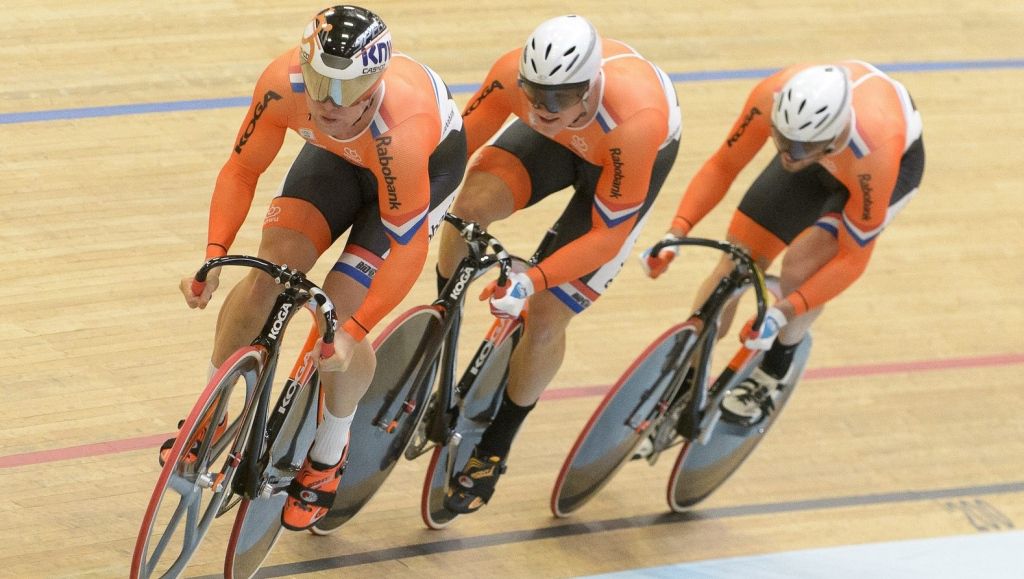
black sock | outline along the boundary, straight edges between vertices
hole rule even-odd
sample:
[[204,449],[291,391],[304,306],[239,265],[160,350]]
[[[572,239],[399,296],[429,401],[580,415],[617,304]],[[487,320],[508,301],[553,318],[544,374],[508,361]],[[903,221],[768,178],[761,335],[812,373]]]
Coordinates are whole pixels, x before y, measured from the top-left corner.
[[765,355],[760,365],[761,369],[774,378],[779,379],[783,378],[791,365],[794,355],[799,343],[791,345],[784,345],[777,339],[773,344],[771,348]]
[[437,285],[437,290],[438,294],[440,294],[450,279],[441,275],[439,268],[439,266],[435,266],[436,277]]
[[513,439],[530,411],[536,406],[536,402],[528,407],[519,406],[511,400],[506,392],[495,418],[485,431],[482,438],[476,447],[483,453],[504,458],[508,455]]

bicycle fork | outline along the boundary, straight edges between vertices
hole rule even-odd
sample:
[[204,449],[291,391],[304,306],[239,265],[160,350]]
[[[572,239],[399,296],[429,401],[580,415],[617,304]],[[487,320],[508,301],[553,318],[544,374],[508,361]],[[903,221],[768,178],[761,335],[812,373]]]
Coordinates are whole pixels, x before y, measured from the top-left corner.
[[[445,468],[445,484],[444,491],[446,495],[449,491],[463,437],[456,429],[458,419],[465,407],[465,400],[482,371],[486,367],[498,345],[509,339],[517,339],[513,337],[518,319],[496,319],[491,326],[454,391],[456,401],[451,406],[451,417],[449,433],[447,440],[448,453]],[[502,396],[495,396],[493,401],[479,414],[467,418],[471,420],[490,423],[497,411]]]

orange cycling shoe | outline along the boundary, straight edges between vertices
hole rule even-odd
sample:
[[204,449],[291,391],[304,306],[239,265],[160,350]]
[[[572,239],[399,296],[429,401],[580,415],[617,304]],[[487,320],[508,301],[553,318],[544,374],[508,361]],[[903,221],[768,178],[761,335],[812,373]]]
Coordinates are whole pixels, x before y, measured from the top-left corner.
[[[198,457],[199,444],[205,436],[208,424],[204,424],[198,430],[195,436],[193,444],[190,450],[183,456],[183,461],[187,463],[192,463],[196,461]],[[160,466],[164,465],[176,440],[175,436],[164,441],[160,446],[158,458]],[[227,429],[228,420],[226,413],[216,428],[213,440],[216,441],[222,436]],[[178,425],[179,430],[183,425],[185,420],[179,420]]]
[[346,446],[340,460],[336,465],[330,466],[314,462],[307,456],[302,468],[287,488],[288,496],[282,512],[282,525],[291,530],[304,530],[310,528],[328,513],[334,501],[347,458],[348,446]]

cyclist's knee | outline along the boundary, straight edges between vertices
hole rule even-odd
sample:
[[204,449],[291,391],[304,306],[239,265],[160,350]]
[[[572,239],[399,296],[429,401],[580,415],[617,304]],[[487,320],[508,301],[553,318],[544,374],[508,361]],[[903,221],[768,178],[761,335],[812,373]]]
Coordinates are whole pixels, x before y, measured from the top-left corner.
[[539,345],[552,345],[560,342],[564,342],[566,330],[575,314],[549,292],[542,292],[530,298],[528,314],[527,331],[530,335],[533,343]]
[[823,230],[813,228],[806,234],[801,236],[789,249],[783,257],[781,271],[782,290],[785,294],[789,294],[820,270],[822,266],[833,258],[838,250],[838,244],[832,236]]
[[265,305],[268,310],[273,300],[281,291],[281,286],[273,279],[260,270],[252,269],[246,275],[239,283],[236,290],[242,293],[244,303],[248,304],[252,307],[246,308],[255,311],[255,305]]
[[514,212],[514,201],[512,193],[504,182],[499,178],[487,172],[472,172],[467,175],[464,183],[452,207],[452,212],[460,218],[478,223],[485,227],[491,223],[509,216]]
[[272,227],[264,229],[262,236],[258,256],[279,265],[286,265],[290,268],[305,272],[310,270],[320,255],[314,242],[300,232],[282,227]]

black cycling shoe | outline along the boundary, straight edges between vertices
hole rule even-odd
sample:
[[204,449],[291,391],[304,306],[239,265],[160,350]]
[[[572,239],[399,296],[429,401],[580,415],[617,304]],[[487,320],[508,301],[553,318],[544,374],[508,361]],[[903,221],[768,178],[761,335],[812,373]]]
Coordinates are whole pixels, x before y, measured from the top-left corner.
[[494,493],[496,483],[500,475],[504,474],[508,468],[500,456],[485,455],[475,448],[464,469],[453,477],[444,501],[445,508],[455,513],[464,514],[472,513],[478,510],[488,502]]

